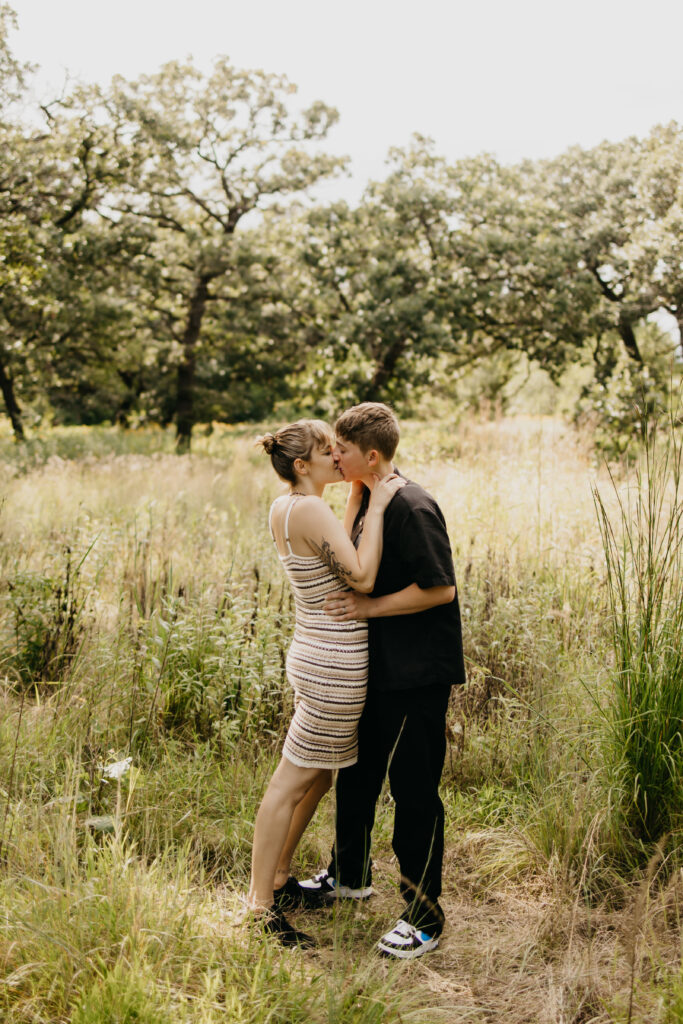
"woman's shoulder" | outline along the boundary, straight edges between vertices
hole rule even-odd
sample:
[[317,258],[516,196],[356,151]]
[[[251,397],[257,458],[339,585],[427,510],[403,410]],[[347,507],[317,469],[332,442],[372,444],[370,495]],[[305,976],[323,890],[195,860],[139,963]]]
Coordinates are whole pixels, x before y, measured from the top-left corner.
[[307,495],[297,499],[293,506],[290,521],[290,534],[304,539],[315,538],[317,542],[322,535],[330,535],[334,533],[336,524],[341,525],[328,504],[320,497]]
[[305,519],[322,515],[333,515],[331,508],[324,499],[315,495],[302,495],[297,497],[292,511],[296,510],[297,517],[301,519]]
[[310,495],[296,492],[298,493],[287,493],[277,496],[273,501],[271,507],[286,507],[291,501],[292,507],[306,505],[310,506],[313,503],[318,503],[329,507],[323,499],[315,495]]

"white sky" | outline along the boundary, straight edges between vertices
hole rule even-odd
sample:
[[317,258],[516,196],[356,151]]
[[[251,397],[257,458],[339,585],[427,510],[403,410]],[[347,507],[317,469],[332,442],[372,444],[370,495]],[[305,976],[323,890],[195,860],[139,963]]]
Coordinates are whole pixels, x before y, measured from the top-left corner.
[[190,56],[207,68],[215,53],[227,54],[235,65],[286,74],[298,86],[304,102],[320,99],[340,109],[341,121],[328,138],[326,149],[352,157],[353,180],[329,185],[329,195],[355,199],[368,179],[384,177],[388,147],[406,144],[414,130],[435,138],[437,151],[452,160],[488,150],[505,162],[555,155],[576,142],[586,148],[604,140],[646,134],[655,123],[683,119],[682,0],[466,0],[336,0],[115,0],[8,0],[19,17],[19,30],[11,39],[15,55],[41,65],[40,93],[60,87],[66,73],[84,80],[106,82],[116,72],[128,77],[155,70],[163,61]]

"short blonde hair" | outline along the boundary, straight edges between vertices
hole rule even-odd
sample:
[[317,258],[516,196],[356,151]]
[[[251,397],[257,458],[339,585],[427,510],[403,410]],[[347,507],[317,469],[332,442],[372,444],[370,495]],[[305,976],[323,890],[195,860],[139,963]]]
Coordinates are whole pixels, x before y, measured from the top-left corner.
[[364,455],[374,447],[386,460],[391,460],[396,452],[400,436],[398,420],[393,410],[383,403],[371,402],[364,402],[345,411],[335,422],[335,433],[343,439],[357,445]]
[[314,447],[323,448],[326,444],[334,445],[334,434],[331,427],[322,420],[302,419],[278,429],[275,433],[267,433],[257,439],[256,444],[262,447],[270,456],[273,467],[280,478],[291,484],[296,484],[297,478],[293,463],[299,458],[305,462],[309,461]]

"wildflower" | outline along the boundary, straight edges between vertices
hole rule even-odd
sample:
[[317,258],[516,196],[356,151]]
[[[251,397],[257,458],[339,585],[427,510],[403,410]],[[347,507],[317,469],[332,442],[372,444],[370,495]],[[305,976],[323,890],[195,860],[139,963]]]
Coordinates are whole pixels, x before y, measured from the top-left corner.
[[120,780],[128,771],[130,769],[132,762],[132,758],[130,756],[107,766],[103,768],[103,778],[108,779]]

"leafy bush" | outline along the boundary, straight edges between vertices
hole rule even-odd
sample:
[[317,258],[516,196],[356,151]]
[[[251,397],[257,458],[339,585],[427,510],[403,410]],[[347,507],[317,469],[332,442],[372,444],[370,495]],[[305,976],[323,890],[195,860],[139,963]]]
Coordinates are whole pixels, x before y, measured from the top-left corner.
[[[167,598],[161,615],[155,615],[145,625],[143,687],[152,697],[152,704],[159,709],[154,720],[166,734],[192,741],[205,741],[220,733],[221,740],[241,737],[260,744],[269,744],[282,734],[291,700],[290,689],[283,672],[292,618],[292,605],[289,591],[283,581],[273,589],[269,583],[261,584],[257,572],[251,581],[231,581],[215,606],[202,602],[186,604],[177,599]],[[150,716],[134,739],[139,743],[145,739],[150,721]]]
[[589,426],[594,447],[599,454],[612,461],[622,458],[625,453],[637,450],[640,437],[667,413],[672,401],[672,374],[676,372],[668,357],[657,356],[659,349],[670,350],[662,331],[653,324],[648,324],[641,330],[639,341],[647,354],[646,364],[638,365],[623,353],[620,342],[614,337],[605,339],[603,355],[594,363],[595,375],[584,387],[575,409],[576,420]]
[[63,681],[72,669],[83,639],[85,598],[80,583],[81,562],[74,566],[71,549],[66,546],[62,576],[58,578],[30,572],[18,572],[6,582],[13,623],[13,635],[6,640],[7,646],[1,660],[7,670],[25,686],[31,686],[37,683]]

